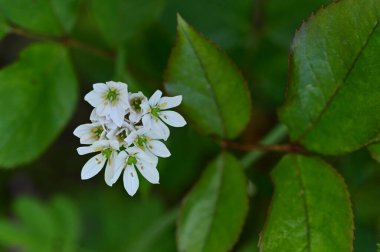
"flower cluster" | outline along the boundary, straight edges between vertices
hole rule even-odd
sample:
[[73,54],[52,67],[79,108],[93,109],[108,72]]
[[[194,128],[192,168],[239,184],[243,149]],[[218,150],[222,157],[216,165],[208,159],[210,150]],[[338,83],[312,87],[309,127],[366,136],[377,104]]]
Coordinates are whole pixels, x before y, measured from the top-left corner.
[[118,179],[123,171],[123,180],[124,186],[129,195],[134,196],[139,186],[139,181],[136,169],[151,183],[159,184],[159,174],[157,169],[158,157],[166,158],[171,155],[165,144],[161,140],[167,141],[170,133],[168,126],[181,127],[187,124],[184,118],[178,113],[167,109],[175,108],[182,102],[182,96],[168,97],[162,96],[162,92],[158,90],[148,99],[141,92],[135,93],[129,93],[127,84],[119,82],[94,83],[93,88],[84,98],[94,108],[90,116],[91,123],[80,125],[74,131],[74,135],[80,138],[80,143],[86,145],[76,149],[80,155],[91,153],[98,153],[88,160],[81,172],[82,180],[91,178],[100,172],[105,165],[105,183],[111,187]]

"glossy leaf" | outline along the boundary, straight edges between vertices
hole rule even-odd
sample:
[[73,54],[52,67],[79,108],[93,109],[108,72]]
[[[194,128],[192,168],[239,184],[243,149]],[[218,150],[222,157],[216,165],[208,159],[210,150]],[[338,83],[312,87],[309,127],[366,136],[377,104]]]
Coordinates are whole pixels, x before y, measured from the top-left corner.
[[129,38],[144,30],[146,28],[154,21],[158,18],[165,4],[165,0],[150,0],[142,2],[138,0],[113,0],[109,1],[99,0],[91,0],[91,10],[94,18],[98,25],[100,31],[106,41],[112,46],[117,46],[121,45]]
[[10,167],[22,164],[31,161],[40,155],[57,136],[62,130],[69,119],[75,107],[77,96],[77,86],[76,79],[69,60],[66,50],[60,46],[52,44],[34,44],[21,53],[19,61],[0,70],[0,112],[1,116],[0,125],[0,131],[4,133],[0,140],[0,166],[5,167]]
[[178,15],[177,41],[171,55],[166,73],[165,86],[168,92],[172,95],[183,95],[183,103],[182,107],[193,124],[208,134],[213,134],[227,138],[233,138],[239,135],[247,124],[250,118],[250,101],[249,92],[243,79],[238,70],[218,48],[197,32],[190,26]]
[[280,113],[281,120],[288,125],[292,140],[299,142],[309,149],[323,154],[334,155],[352,151],[370,143],[378,136],[380,129],[380,90],[378,86],[380,81],[378,56],[380,52],[380,30],[378,26],[378,22],[380,15],[380,2],[376,0],[363,1],[349,0],[343,0],[337,3],[333,3],[313,16],[300,28],[293,40],[290,75],[291,79],[286,102]]
[[221,252],[230,250],[236,241],[243,225],[248,208],[247,188],[245,178],[239,163],[233,156],[227,153],[222,153],[219,157],[208,166],[197,184],[184,201],[178,222],[178,228],[177,232],[178,240],[178,250],[196,252],[202,251],[213,252]]
[[378,144],[373,144],[369,146],[368,145],[368,149],[373,159],[374,159],[379,162],[380,162],[380,144],[376,143]]
[[270,251],[293,252],[298,251],[333,252],[337,251],[344,252],[348,252],[352,251],[353,237],[353,216],[348,192],[345,184],[343,180],[337,172],[327,164],[318,158],[308,157],[297,155],[287,155],[280,162],[271,174],[275,186],[275,190],[270,211],[267,222],[261,237],[260,246],[262,252]]
[[66,1],[54,0],[50,1],[44,0],[14,0],[10,1],[6,0],[0,0],[0,13],[13,23],[33,32],[51,35],[61,35],[70,31],[73,27],[79,8],[80,0],[64,0]]

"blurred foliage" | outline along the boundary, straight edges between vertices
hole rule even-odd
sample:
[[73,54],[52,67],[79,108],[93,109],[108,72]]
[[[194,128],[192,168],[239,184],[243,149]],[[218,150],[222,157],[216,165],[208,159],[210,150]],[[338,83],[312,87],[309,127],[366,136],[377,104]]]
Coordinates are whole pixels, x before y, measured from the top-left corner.
[[[90,90],[92,83],[112,80],[127,81],[132,91],[141,90],[151,95],[156,88],[163,88],[165,68],[175,42],[177,12],[203,36],[213,41],[234,61],[246,80],[252,95],[253,118],[238,141],[250,143],[259,140],[277,123],[276,108],[284,102],[288,75],[288,56],[293,35],[302,22],[330,0],[214,0],[208,1],[148,0],[144,1],[130,0],[50,0],[0,0],[0,128],[2,133],[0,139],[0,166],[23,165],[17,169],[0,170],[0,251],[13,251],[21,248],[26,251],[176,251],[175,224],[181,200],[190,192],[188,199],[195,193],[202,194],[201,186],[191,187],[202,175],[207,166],[217,155],[219,147],[213,140],[191,127],[173,130],[171,139],[167,144],[173,156],[159,163],[161,184],[155,187],[143,182],[137,196],[130,199],[119,182],[112,188],[105,187],[102,176],[86,182],[80,181],[80,170],[87,158],[77,156],[75,148],[78,144],[72,133],[75,126],[84,122],[91,110],[81,97]],[[342,174],[348,186],[353,206],[355,226],[354,251],[376,252],[380,237],[380,209],[379,194],[380,168],[365,149],[338,157],[327,159]],[[272,153],[265,155],[255,153],[251,157],[243,156],[244,160],[255,160],[243,163],[250,186],[248,214],[240,236],[231,251],[258,251],[259,234],[264,226],[273,192],[269,173],[282,155]],[[178,69],[185,68],[186,61],[177,62]],[[237,189],[232,186],[226,189],[231,196]],[[234,207],[228,206],[225,216],[234,211]],[[370,149],[375,159],[378,153],[375,147]],[[36,112],[32,116],[30,109],[34,105]],[[13,134],[16,125],[22,129]],[[237,158],[243,155],[239,152],[235,152]],[[355,33],[349,28],[348,35]],[[240,129],[247,124],[245,119]],[[230,241],[225,247],[233,246]]]

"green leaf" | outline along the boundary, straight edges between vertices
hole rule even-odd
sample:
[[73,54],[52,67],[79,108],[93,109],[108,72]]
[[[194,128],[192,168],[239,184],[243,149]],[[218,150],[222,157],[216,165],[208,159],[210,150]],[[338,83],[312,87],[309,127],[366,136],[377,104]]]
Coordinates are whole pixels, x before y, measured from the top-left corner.
[[378,144],[373,144],[369,146],[368,145],[368,149],[373,159],[377,161],[378,162],[380,162],[380,144],[376,143]]
[[380,90],[377,85],[380,81],[378,55],[380,55],[380,30],[378,25],[380,16],[380,1],[374,0],[363,1],[349,0],[342,0],[323,9],[313,16],[300,28],[293,41],[290,74],[291,80],[286,102],[280,113],[281,120],[288,125],[292,140],[299,142],[309,149],[323,154],[332,155],[340,154],[352,151],[370,143],[378,136],[380,128]]
[[158,18],[165,4],[166,0],[150,0],[142,2],[139,0],[113,0],[109,1],[99,0],[91,0],[91,9],[93,17],[97,23],[101,33],[105,39],[111,46],[116,47],[121,45],[128,39],[147,28],[150,25]]
[[243,78],[238,70],[222,52],[214,45],[188,25],[179,15],[178,18],[177,42],[172,52],[166,73],[165,86],[168,92],[172,95],[183,95],[183,103],[182,107],[193,124],[202,130],[207,134],[215,134],[222,137],[229,138],[236,138],[246,126],[250,118],[250,101],[249,92]]
[[352,251],[353,241],[353,216],[348,192],[345,184],[343,180],[337,172],[327,164],[318,158],[308,157],[297,155],[287,155],[280,162],[271,174],[275,185],[275,190],[270,211],[267,222],[261,237],[260,246],[262,252],[271,251],[291,252],[298,251],[333,252],[337,251],[344,252],[348,252]]
[[55,44],[34,44],[21,53],[19,61],[11,65],[4,68],[0,71],[0,112],[1,116],[0,125],[0,132],[4,133],[0,140],[0,166],[5,167],[11,167],[31,161],[39,156],[59,134],[69,119],[74,110],[77,98],[77,86],[76,79],[69,60],[66,50],[62,47]]
[[1,39],[9,32],[9,28],[4,17],[2,16],[0,16],[0,39]]
[[236,159],[230,154],[226,153],[222,153],[219,157],[208,166],[197,184],[184,201],[178,222],[178,227],[177,234],[179,251],[186,251],[197,252],[201,251],[214,252],[218,252],[229,251],[235,243],[241,231],[247,212],[248,208],[247,187],[245,178],[240,165]]
[[5,219],[0,219],[0,244],[18,248],[23,251],[40,252],[45,251],[47,252],[56,251],[58,247],[60,252],[72,252],[77,251],[78,245],[77,241],[79,233],[78,234],[80,220],[79,220],[76,209],[71,201],[63,197],[56,197],[48,204],[44,204],[34,198],[26,197],[21,197],[16,200],[13,206],[15,216],[17,222]]
[[58,35],[62,35],[66,32],[69,32],[73,27],[79,8],[79,3],[82,1],[76,0],[67,0],[63,1],[59,0],[54,0],[50,1],[44,0],[14,0],[10,1],[6,0],[0,0],[0,13],[2,14],[13,23],[33,32],[57,36]]
[[80,234],[80,221],[77,209],[75,205],[71,201],[66,198],[61,196],[56,196],[51,202],[51,207],[50,211],[57,227],[58,227],[59,231],[57,238],[59,242],[60,251],[65,252],[76,251],[77,246]]

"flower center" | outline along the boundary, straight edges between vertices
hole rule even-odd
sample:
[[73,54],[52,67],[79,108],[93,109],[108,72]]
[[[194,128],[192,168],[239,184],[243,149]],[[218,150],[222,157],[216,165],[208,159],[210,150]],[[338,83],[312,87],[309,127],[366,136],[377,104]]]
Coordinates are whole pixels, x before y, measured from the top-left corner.
[[151,108],[151,115],[157,118],[159,117],[159,115],[160,111],[161,111],[159,107],[153,107],[155,108]]
[[144,136],[138,136],[136,140],[136,142],[139,148],[140,146],[140,148],[144,147],[147,142],[147,138]]
[[97,139],[99,139],[103,131],[103,128],[101,127],[96,127],[98,128],[94,128],[91,130],[94,135],[95,135]]
[[137,161],[136,157],[132,155],[133,156],[129,156],[127,160],[127,164],[129,165],[133,165],[137,163]]
[[109,147],[108,149],[105,149],[101,151],[102,155],[103,155],[108,159],[109,159],[112,153],[112,151]]
[[143,98],[139,97],[134,97],[136,98],[131,99],[130,103],[133,110],[137,112],[138,113],[142,112],[141,111],[141,105]]
[[115,88],[111,88],[108,91],[107,95],[106,93],[106,99],[111,102],[115,101],[117,99],[118,95],[118,93],[116,89]]
[[117,135],[119,141],[123,142],[127,136],[127,134],[125,130],[124,130]]

